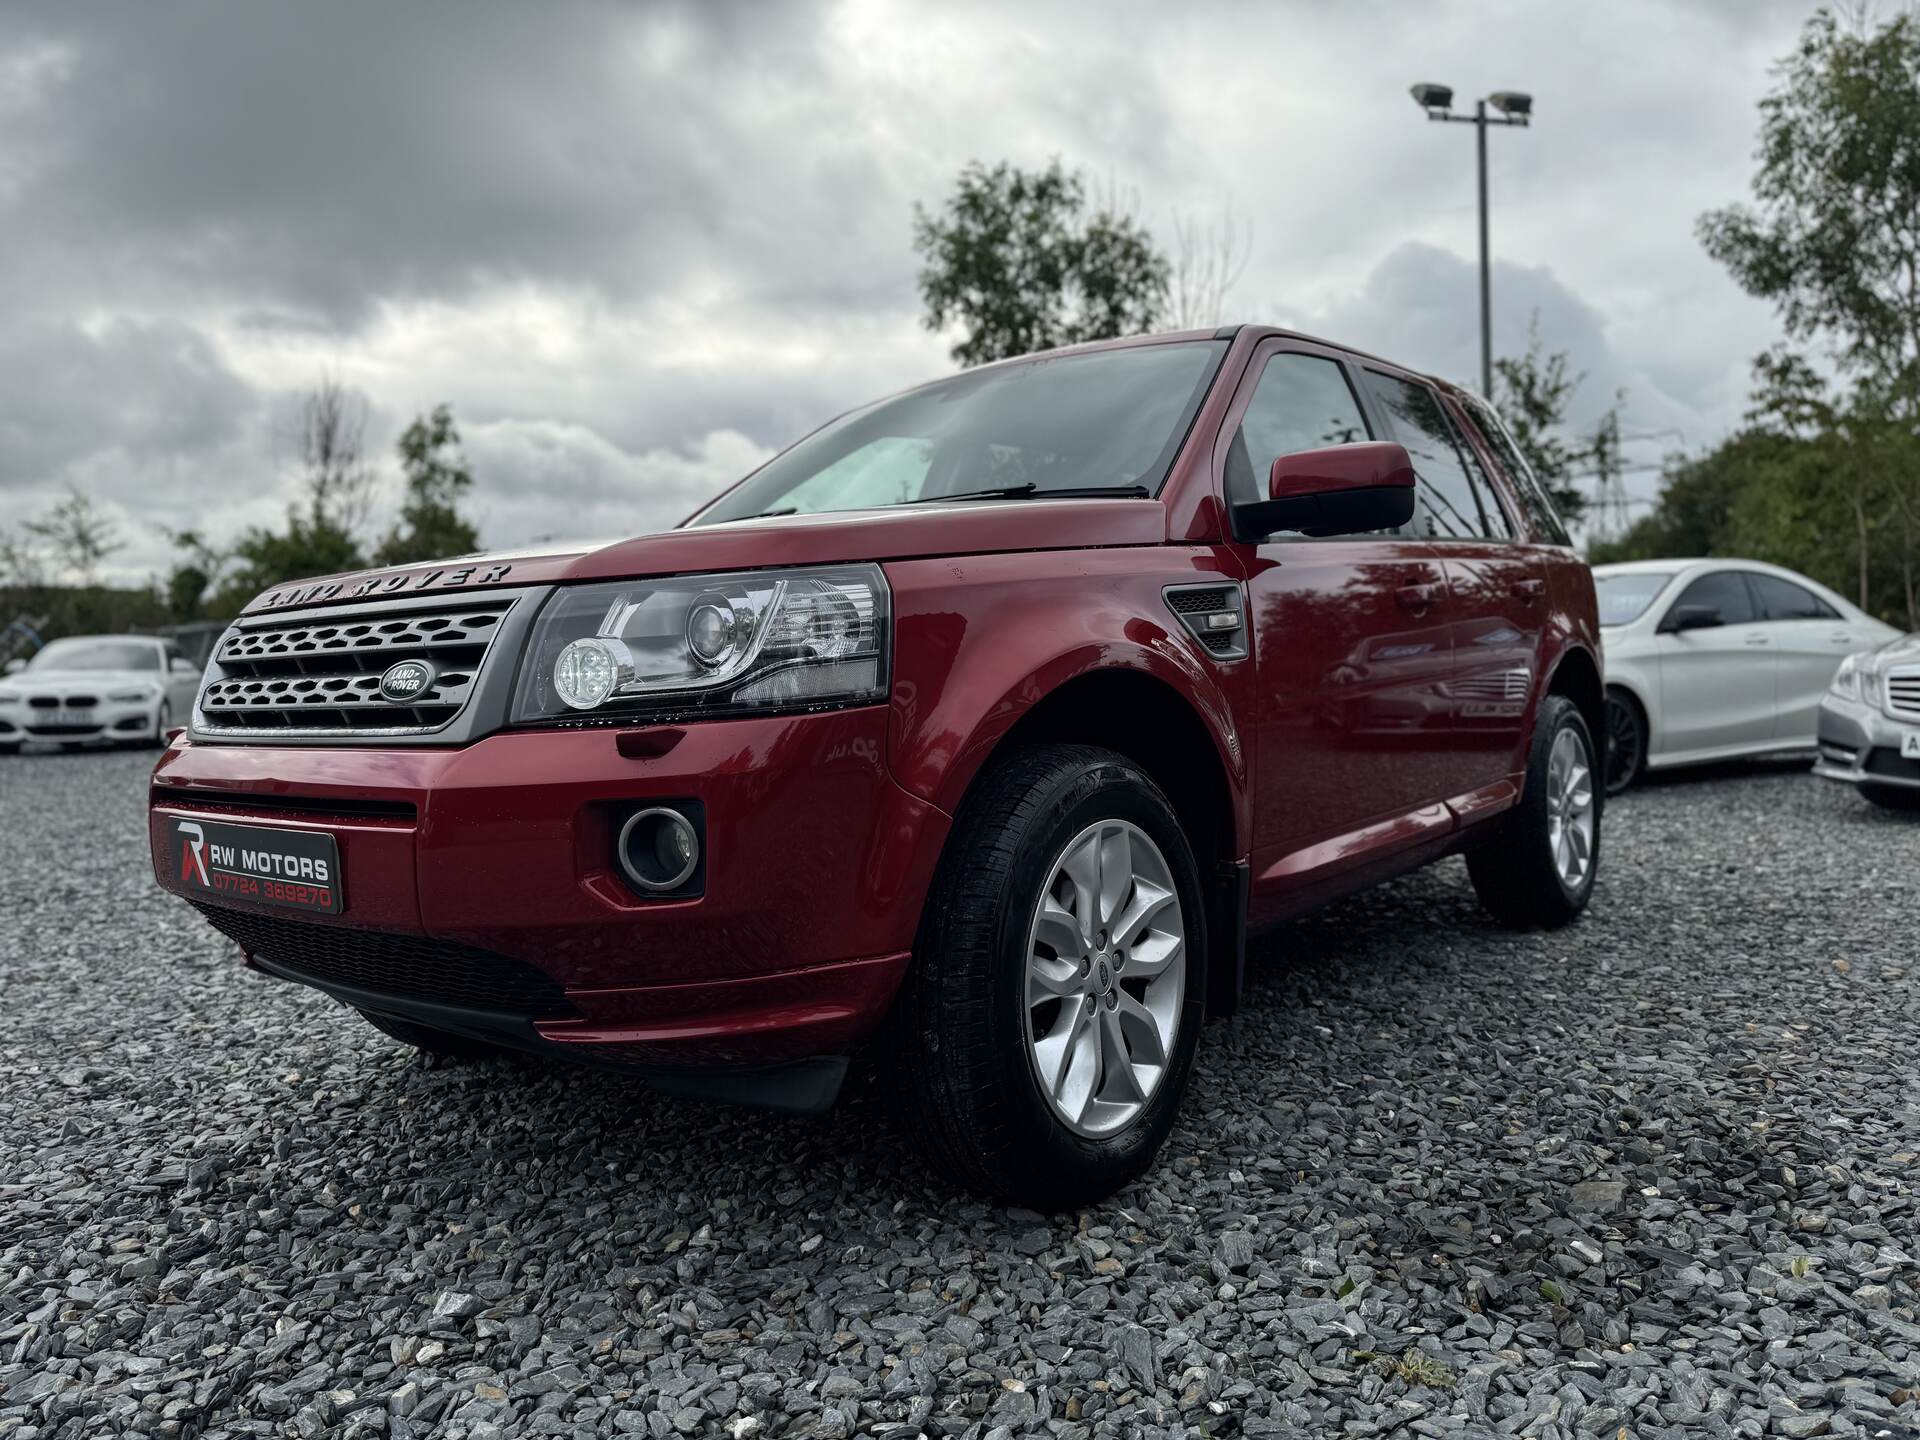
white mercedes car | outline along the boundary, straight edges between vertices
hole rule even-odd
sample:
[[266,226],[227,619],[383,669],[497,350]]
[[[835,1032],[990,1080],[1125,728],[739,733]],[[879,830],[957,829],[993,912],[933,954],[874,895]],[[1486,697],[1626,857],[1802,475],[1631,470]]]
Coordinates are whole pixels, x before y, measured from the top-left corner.
[[1815,750],[1818,708],[1846,656],[1884,644],[1899,634],[1816,582],[1783,568],[1752,560],[1651,560],[1594,567],[1606,668],[1609,794],[1625,789],[1646,771],[1769,753]]
[[50,742],[69,748],[98,743],[142,743],[159,747],[177,716],[182,725],[190,715],[202,673],[172,641],[148,635],[71,636],[50,642],[23,665],[13,661],[0,679],[0,753],[17,752],[26,741]]

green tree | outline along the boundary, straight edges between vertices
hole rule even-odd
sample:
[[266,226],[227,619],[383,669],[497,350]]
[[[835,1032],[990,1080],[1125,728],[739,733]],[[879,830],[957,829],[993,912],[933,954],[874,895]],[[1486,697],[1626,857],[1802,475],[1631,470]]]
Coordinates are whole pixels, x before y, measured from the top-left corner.
[[1906,9],[1876,26],[1863,8],[1843,19],[1823,8],[1806,23],[1795,51],[1782,63],[1776,88],[1763,100],[1753,203],[1708,212],[1698,223],[1703,245],[1748,292],[1773,302],[1791,341],[1825,347],[1842,383],[1832,394],[1809,362],[1790,350],[1776,349],[1756,361],[1758,423],[1795,436],[1823,456],[1825,463],[1755,472],[1756,494],[1740,511],[1751,516],[1766,498],[1773,514],[1810,528],[1798,543],[1817,552],[1837,517],[1846,527],[1848,571],[1840,586],[1920,627],[1920,15]]
[[1167,308],[1171,267],[1144,228],[1111,204],[1090,208],[1084,182],[1055,159],[1041,172],[1027,172],[1003,162],[990,169],[975,161],[962,170],[954,192],[937,216],[915,205],[914,248],[924,261],[918,280],[926,308],[922,323],[935,332],[956,321],[965,333],[950,353],[965,367],[1064,345],[1151,330]]
[[367,562],[356,533],[366,518],[374,475],[363,454],[367,404],[365,396],[325,376],[302,397],[299,438],[303,503],[290,506],[286,531],[250,527],[232,547],[232,568],[210,602],[209,610],[219,617],[234,614],[254,595],[292,580],[362,568]]
[[399,523],[384,540],[373,558],[381,565],[400,565],[436,560],[477,550],[479,541],[474,526],[458,512],[458,501],[473,486],[473,477],[463,457],[455,451],[460,439],[448,406],[442,403],[426,416],[417,417],[401,435],[397,447],[407,489]]
[[1618,402],[1604,413],[1591,431],[1580,435],[1567,430],[1566,413],[1585,376],[1571,372],[1566,352],[1546,352],[1538,335],[1537,313],[1529,327],[1527,351],[1517,357],[1498,357],[1494,362],[1494,394],[1491,398],[1521,452],[1551,495],[1568,525],[1576,524],[1585,514],[1589,498],[1579,481],[1617,471],[1619,463],[1619,421]]
[[22,522],[22,529],[50,556],[55,567],[83,587],[98,584],[99,568],[106,557],[125,547],[114,521],[100,510],[88,496],[69,481],[65,496],[49,507],[41,516]]

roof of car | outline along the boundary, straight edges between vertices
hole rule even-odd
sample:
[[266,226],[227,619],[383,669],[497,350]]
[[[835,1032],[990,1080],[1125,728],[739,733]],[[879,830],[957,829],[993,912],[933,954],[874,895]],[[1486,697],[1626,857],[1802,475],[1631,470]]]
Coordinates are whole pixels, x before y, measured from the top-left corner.
[[1373,362],[1410,375],[1415,375],[1451,393],[1485,403],[1478,393],[1455,381],[1419,370],[1385,356],[1378,355],[1345,342],[1274,325],[1243,322],[1226,324],[1214,328],[1152,333],[1086,342],[990,362],[995,365],[1015,364],[1045,355],[1050,356],[1118,349],[1153,344],[1234,339],[1243,331],[1254,331],[1256,340],[1274,337],[1298,340],[1336,350],[1361,360]]

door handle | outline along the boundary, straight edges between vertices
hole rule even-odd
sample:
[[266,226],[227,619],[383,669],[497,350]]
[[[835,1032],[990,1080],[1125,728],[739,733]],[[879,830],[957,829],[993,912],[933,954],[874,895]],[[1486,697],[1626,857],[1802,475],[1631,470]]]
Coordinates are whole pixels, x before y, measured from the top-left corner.
[[1851,646],[1854,642],[1854,638],[1848,633],[1843,632],[1834,634],[1829,637],[1829,643],[1838,646]]
[[1417,613],[1430,608],[1439,598],[1442,586],[1436,582],[1406,584],[1396,590],[1398,600],[1404,608]]
[[1529,602],[1538,600],[1544,594],[1545,584],[1544,580],[1537,578],[1526,578],[1514,582],[1510,592],[1517,598]]
[[1764,646],[1769,643],[1769,639],[1764,635],[1755,634],[1749,635],[1745,638],[1745,643],[1750,646]]

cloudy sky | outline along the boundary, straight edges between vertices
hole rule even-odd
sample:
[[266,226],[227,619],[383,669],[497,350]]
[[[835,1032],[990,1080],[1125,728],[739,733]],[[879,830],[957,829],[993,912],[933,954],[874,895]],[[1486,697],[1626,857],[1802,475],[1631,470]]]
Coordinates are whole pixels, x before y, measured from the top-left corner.
[[450,402],[478,479],[475,506],[484,542],[632,533],[672,522],[760,458],[846,406],[951,368],[944,339],[921,329],[910,230],[913,203],[937,204],[969,159],[1039,165],[1055,155],[1122,197],[1164,241],[1179,218],[1237,217],[1250,247],[1226,317],[1298,325],[1467,381],[1477,373],[1472,130],[1425,123],[1405,90],[1415,79],[1450,83],[1463,100],[1501,88],[1534,92],[1537,124],[1491,135],[1497,351],[1523,347],[1529,319],[1587,375],[1586,409],[1623,388],[1642,454],[1706,445],[1740,419],[1750,361],[1777,329],[1698,249],[1695,216],[1747,193],[1759,99],[1812,5],[1742,0],[1611,0],[1607,5],[1318,3],[860,4],[10,6],[0,23],[0,529],[34,514],[71,481],[118,515],[127,545],[112,563],[128,579],[168,565],[167,529],[194,527],[220,538],[279,519],[294,488],[289,430],[300,391],[327,373],[365,392],[392,509],[392,439],[415,412]]

